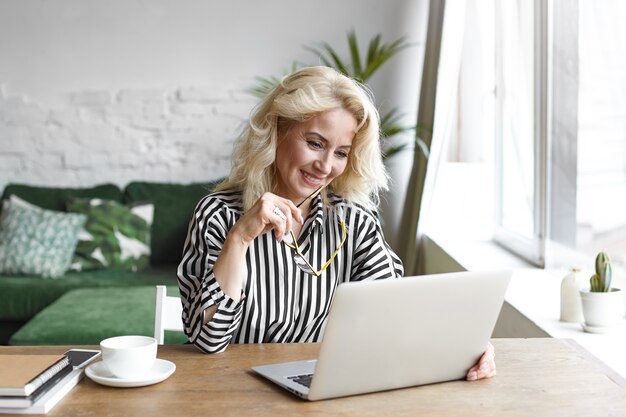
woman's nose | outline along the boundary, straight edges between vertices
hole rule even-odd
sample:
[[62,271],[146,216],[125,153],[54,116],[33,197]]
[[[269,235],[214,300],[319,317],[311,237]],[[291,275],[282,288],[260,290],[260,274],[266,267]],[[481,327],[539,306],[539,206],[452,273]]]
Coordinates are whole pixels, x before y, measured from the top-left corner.
[[317,170],[322,174],[327,175],[331,173],[332,169],[332,164],[329,155],[323,154],[325,155],[316,160],[316,162],[314,166],[316,170]]

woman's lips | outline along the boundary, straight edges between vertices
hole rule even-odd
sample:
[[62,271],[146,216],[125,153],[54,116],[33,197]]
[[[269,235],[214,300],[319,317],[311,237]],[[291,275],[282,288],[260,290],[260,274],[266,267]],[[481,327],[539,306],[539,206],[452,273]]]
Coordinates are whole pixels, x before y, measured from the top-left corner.
[[312,186],[318,186],[322,183],[323,179],[312,175],[307,173],[303,171],[301,171],[302,177],[304,178],[305,182],[311,185]]

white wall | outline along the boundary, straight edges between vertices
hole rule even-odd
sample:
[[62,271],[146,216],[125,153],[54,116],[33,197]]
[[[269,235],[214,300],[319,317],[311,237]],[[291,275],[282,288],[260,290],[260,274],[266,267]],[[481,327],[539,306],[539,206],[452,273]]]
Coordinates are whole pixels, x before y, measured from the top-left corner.
[[[179,182],[210,180],[228,173],[232,143],[256,100],[243,90],[254,84],[254,76],[280,75],[294,60],[315,64],[316,58],[302,47],[324,40],[344,52],[346,31],[354,27],[362,44],[379,32],[387,42],[405,35],[415,46],[403,52],[377,74],[370,84],[380,104],[396,106],[406,114],[406,123],[414,123],[417,109],[427,5],[425,0],[354,0],[305,2],[289,0],[246,1],[156,0],[5,0],[0,3],[0,188],[10,182],[44,185],[82,186],[111,181],[121,186],[132,180]],[[404,174],[396,174],[402,187]],[[393,227],[397,221],[394,214],[389,223]]]

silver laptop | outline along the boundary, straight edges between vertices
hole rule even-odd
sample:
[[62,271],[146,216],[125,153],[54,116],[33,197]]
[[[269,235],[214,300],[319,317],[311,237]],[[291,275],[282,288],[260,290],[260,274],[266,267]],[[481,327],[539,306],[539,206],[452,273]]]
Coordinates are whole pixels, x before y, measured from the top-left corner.
[[511,271],[448,273],[366,282],[346,283],[338,287],[330,311],[318,359],[252,367],[254,371],[304,399],[317,400],[462,379],[483,353],[497,320],[511,275]]

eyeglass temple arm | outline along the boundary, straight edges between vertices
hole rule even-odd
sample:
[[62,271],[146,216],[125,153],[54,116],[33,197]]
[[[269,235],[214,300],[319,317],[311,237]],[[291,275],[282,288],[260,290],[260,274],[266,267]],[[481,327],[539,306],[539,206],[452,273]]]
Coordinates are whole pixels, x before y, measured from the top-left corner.
[[313,197],[319,193],[324,187],[324,185],[320,186],[320,187],[310,194],[302,201],[298,204],[295,206],[298,208],[305,202],[309,199]]
[[320,270],[321,271],[325,270],[330,264],[336,256],[343,245],[346,239],[347,235],[345,225],[346,224],[342,221],[341,225],[343,234],[342,240],[341,242],[328,261],[324,264]]
[[[293,232],[293,230],[290,230],[290,233],[292,237],[296,251],[299,253],[300,252],[297,240]],[[292,246],[293,247],[292,245],[288,245],[288,246]]]

